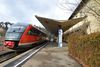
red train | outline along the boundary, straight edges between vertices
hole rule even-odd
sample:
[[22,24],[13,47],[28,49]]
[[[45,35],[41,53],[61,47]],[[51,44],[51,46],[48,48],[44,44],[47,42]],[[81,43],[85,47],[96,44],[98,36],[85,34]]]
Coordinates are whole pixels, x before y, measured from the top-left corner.
[[7,31],[5,37],[4,45],[9,48],[14,49],[21,47],[27,47],[34,44],[35,43],[39,42],[44,41],[45,37],[44,39],[45,35],[45,34],[36,28],[31,25],[23,25],[15,24],[17,25],[12,25]]

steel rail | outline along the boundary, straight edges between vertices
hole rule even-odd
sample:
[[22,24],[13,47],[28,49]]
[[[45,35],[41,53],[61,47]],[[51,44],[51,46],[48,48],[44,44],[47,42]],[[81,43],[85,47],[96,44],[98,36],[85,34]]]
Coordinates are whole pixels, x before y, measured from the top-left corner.
[[0,55],[0,63],[1,63],[17,55],[15,51],[8,51],[10,52],[6,52]]
[[48,44],[46,43],[44,44],[43,42],[43,44],[32,49],[31,50],[31,51],[25,54],[19,58],[11,62],[4,66],[5,67],[21,67],[27,60],[28,62],[28,58],[29,59],[38,52]]

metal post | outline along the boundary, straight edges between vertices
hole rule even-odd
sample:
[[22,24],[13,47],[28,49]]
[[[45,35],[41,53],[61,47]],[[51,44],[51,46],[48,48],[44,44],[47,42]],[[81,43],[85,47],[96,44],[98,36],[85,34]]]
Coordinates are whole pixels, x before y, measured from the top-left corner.
[[64,30],[60,29],[58,31],[58,47],[62,47],[62,37],[63,31]]

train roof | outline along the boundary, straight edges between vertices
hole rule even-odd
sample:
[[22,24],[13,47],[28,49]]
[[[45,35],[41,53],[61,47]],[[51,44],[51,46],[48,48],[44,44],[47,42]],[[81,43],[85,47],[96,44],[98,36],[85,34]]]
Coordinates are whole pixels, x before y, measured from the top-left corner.
[[18,23],[11,26],[24,26],[26,27],[31,24],[20,24]]
[[13,25],[12,26],[12,27],[17,26],[22,26],[26,27],[30,25],[41,32],[41,33],[45,34],[45,32],[44,32],[39,28],[31,24],[22,24],[18,23]]

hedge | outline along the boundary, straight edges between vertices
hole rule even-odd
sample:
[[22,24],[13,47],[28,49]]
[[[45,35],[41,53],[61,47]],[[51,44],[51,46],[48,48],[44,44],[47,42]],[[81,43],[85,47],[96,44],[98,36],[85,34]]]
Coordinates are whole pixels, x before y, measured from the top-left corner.
[[90,67],[100,67],[100,33],[98,32],[99,33],[94,33],[87,35],[79,35],[78,33],[74,33],[69,36],[68,38],[68,42],[69,52],[71,54],[75,57],[77,57],[87,65]]

